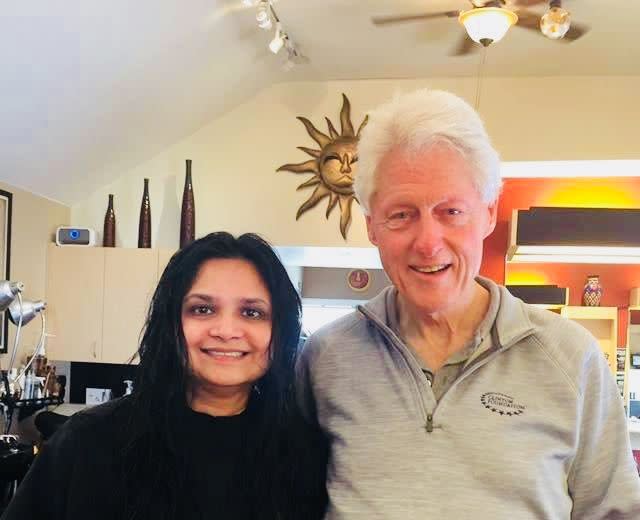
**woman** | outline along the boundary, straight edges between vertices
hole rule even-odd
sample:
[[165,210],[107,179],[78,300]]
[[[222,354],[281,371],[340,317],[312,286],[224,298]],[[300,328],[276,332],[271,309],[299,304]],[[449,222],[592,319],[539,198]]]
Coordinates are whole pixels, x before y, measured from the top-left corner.
[[166,267],[153,296],[139,352],[140,362],[132,395],[74,415],[43,449],[3,517],[8,520],[28,518],[69,519],[83,518],[166,519],[293,519],[322,518],[326,500],[324,485],[327,446],[320,432],[304,423],[295,405],[293,388],[294,366],[300,330],[300,300],[284,268],[268,244],[253,233],[235,238],[227,233],[212,233],[177,252]]

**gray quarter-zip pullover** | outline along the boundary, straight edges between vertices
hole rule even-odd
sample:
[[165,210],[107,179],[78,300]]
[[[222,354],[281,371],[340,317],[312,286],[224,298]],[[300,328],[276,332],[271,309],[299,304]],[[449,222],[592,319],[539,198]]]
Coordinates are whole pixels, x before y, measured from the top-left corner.
[[455,380],[437,401],[416,357],[388,326],[387,299],[396,297],[391,286],[359,310],[318,331],[307,341],[299,361],[300,390],[304,408],[314,415],[331,440],[331,457],[328,472],[329,507],[327,520],[428,519],[539,519],[640,519],[640,481],[632,456],[621,397],[597,342],[584,328],[558,315],[525,304],[494,283],[481,277],[477,280],[491,292],[499,291],[500,303],[490,340],[476,348]]

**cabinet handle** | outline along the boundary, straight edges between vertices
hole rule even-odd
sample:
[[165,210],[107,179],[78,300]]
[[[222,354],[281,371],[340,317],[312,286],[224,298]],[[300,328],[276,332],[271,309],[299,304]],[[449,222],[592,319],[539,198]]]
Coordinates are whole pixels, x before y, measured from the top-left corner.
[[92,344],[92,351],[94,359],[97,358],[96,345],[97,347],[97,341],[93,341]]

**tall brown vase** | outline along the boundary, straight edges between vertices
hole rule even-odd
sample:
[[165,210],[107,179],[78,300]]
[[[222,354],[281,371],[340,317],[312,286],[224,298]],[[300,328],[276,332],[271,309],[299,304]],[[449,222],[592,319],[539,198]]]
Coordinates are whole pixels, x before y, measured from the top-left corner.
[[149,194],[149,178],[144,178],[144,190],[141,205],[139,221],[139,225],[138,248],[151,248],[151,214]]
[[113,204],[114,196],[113,194],[109,194],[108,199],[108,207],[106,211],[104,219],[103,236],[103,247],[115,247],[115,228],[116,222]]
[[180,248],[182,248],[194,240],[195,236],[195,207],[193,190],[191,169],[192,161],[188,158],[186,161],[186,174],[183,192],[181,215],[180,232]]

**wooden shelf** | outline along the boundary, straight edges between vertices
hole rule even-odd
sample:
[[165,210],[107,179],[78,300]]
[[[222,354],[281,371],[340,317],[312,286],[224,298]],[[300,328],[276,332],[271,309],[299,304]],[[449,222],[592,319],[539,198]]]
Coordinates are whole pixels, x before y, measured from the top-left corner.
[[629,420],[628,423],[628,432],[636,434],[640,434],[640,421],[633,421]]
[[561,314],[569,319],[586,320],[609,320],[613,319],[617,320],[617,307],[599,307],[577,306],[565,306],[562,310]]
[[540,308],[552,311],[559,313],[561,312],[561,309],[565,307],[565,305],[555,304],[529,304],[531,305]]

